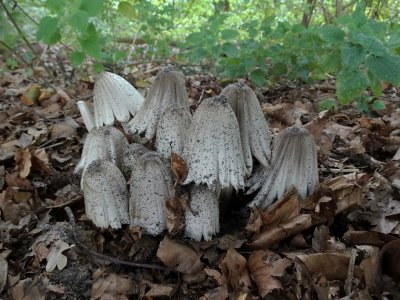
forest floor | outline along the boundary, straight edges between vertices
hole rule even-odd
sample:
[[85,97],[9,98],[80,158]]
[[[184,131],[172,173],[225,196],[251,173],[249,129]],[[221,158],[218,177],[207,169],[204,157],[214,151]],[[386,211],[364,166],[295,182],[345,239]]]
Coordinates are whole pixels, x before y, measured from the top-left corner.
[[[92,101],[93,79],[72,74],[70,67],[50,80],[44,69],[37,66],[31,75],[23,68],[8,70],[4,66],[0,81],[0,299],[151,299],[155,298],[194,299],[259,299],[265,297],[277,299],[339,299],[347,296],[356,299],[400,299],[399,229],[400,211],[400,109],[399,104],[400,90],[386,85],[382,98],[386,108],[362,114],[354,105],[328,111],[319,112],[319,104],[323,99],[335,98],[335,79],[309,85],[282,81],[256,92],[271,129],[275,132],[294,124],[296,116],[300,116],[303,124],[312,134],[318,147],[320,188],[302,203],[295,190],[291,190],[274,206],[265,211],[243,209],[252,196],[237,195],[221,213],[221,231],[211,242],[195,242],[183,237],[182,233],[164,234],[155,238],[144,235],[138,230],[125,227],[120,230],[97,229],[85,216],[83,197],[79,184],[80,178],[72,173],[79,160],[86,130],[76,105],[77,100]],[[222,88],[218,80],[208,75],[189,75],[187,79],[187,90],[193,105],[201,98],[219,94]],[[124,77],[143,93],[147,90],[161,66],[148,64]],[[66,206],[71,209],[76,222],[76,227],[65,211]],[[131,263],[146,264],[142,268]]]

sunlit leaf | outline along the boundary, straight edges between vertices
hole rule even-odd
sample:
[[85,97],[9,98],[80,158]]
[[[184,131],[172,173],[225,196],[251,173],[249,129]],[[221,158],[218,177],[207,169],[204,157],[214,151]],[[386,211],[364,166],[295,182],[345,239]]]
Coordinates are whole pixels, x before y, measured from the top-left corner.
[[37,40],[41,40],[48,45],[51,45],[57,43],[61,38],[60,30],[59,26],[59,22],[57,18],[53,17],[46,16],[41,19],[39,25],[38,31],[36,33],[36,38]]

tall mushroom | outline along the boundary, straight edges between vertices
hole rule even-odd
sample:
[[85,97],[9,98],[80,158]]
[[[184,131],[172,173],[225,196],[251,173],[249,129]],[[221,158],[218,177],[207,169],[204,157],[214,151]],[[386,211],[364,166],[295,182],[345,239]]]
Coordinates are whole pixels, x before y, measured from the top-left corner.
[[141,94],[127,81],[118,75],[108,72],[103,72],[96,78],[93,93],[95,127],[100,127],[104,125],[114,125],[115,118],[121,122],[128,122],[131,115],[135,116],[142,104],[144,100]]
[[218,187],[216,190],[210,189],[205,185],[201,185],[195,186],[195,185],[190,188],[190,193],[189,208],[186,212],[185,217],[185,235],[190,238],[199,241],[203,238],[207,241],[211,240],[212,236],[219,232],[219,194],[220,190]]
[[247,193],[251,193],[259,189],[260,190],[254,199],[249,206],[259,206],[264,208],[272,204],[275,199],[281,197],[291,186],[295,186],[303,199],[314,191],[318,184],[318,173],[317,152],[315,143],[310,133],[305,129],[296,125],[285,129],[278,133],[273,142],[273,146],[271,163],[271,167],[267,168],[264,167],[259,169],[248,182],[249,190]]
[[226,97],[228,103],[233,110],[238,120],[240,129],[241,141],[245,163],[250,174],[253,168],[253,164],[252,155],[264,166],[268,166],[271,154],[271,135],[264,115],[261,109],[260,104],[253,90],[242,81],[238,81],[237,83],[228,85],[222,92],[221,94]]
[[172,191],[173,180],[171,172],[159,153],[152,151],[148,151],[139,157],[136,164],[131,167],[131,177],[129,181],[130,189],[130,201],[129,210],[131,221],[131,226],[139,226],[143,228],[145,233],[152,235],[158,235],[166,228],[165,207],[165,203],[167,199],[173,196]]
[[185,79],[183,74],[175,69],[173,66],[167,66],[158,74],[149,91],[142,106],[137,114],[128,124],[131,132],[141,134],[144,132],[147,139],[152,139],[155,135],[157,126],[160,118],[166,109],[174,105],[181,106],[189,112],[189,103],[185,83]]
[[158,152],[165,158],[169,159],[171,156],[171,151],[181,156],[188,129],[190,126],[191,120],[191,116],[188,109],[174,105],[166,109],[162,115],[158,124],[157,128],[156,137],[156,141],[155,145]]
[[118,229],[121,228],[122,224],[129,224],[128,205],[128,199],[129,197],[126,182],[120,170],[112,163],[106,160],[97,159],[91,162],[86,169],[82,177],[82,187],[84,195],[85,206],[86,214],[91,221],[98,227],[105,228],[110,227],[114,229]]
[[223,96],[218,96],[204,100],[193,115],[192,122],[188,132],[187,140],[184,146],[183,157],[188,165],[189,170],[184,185],[193,181],[196,185],[205,184],[210,188],[217,186],[226,187],[232,186],[237,190],[244,187],[244,179],[246,172],[240,138],[239,124],[234,113]]
[[82,152],[81,159],[74,171],[74,173],[80,173],[93,161],[97,159],[104,159],[110,161],[120,168],[122,166],[123,152],[125,147],[128,147],[128,143],[123,133],[116,128],[112,126],[106,126],[98,128],[93,128],[88,134],[85,141]]

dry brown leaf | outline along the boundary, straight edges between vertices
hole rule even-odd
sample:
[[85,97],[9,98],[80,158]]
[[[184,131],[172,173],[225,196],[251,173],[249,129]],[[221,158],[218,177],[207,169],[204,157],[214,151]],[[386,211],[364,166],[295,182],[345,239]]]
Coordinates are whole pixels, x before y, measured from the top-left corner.
[[175,186],[177,183],[181,183],[186,179],[188,172],[188,167],[184,159],[177,154],[173,152],[171,154],[171,167],[174,175],[176,179]]
[[20,178],[25,178],[29,175],[31,168],[32,164],[31,160],[32,156],[29,149],[27,148],[25,149],[21,149],[16,151],[15,156],[15,161],[16,165],[15,170],[17,171]]
[[390,242],[383,247],[380,252],[381,261],[382,267],[382,273],[392,277],[397,283],[400,282],[400,263],[399,265],[400,259],[400,240],[397,240]]
[[231,288],[236,289],[240,287],[247,287],[251,286],[251,282],[249,276],[246,265],[247,263],[246,259],[241,255],[233,248],[229,248],[223,260],[220,264],[220,268],[223,274],[226,278]]
[[25,105],[31,106],[34,105],[37,101],[40,95],[40,89],[41,89],[40,85],[34,84],[27,92],[22,95],[21,94],[21,99]]
[[[370,288],[375,288],[381,285],[382,277],[382,270],[380,264],[379,250],[377,247],[369,246],[358,247],[363,250],[363,252],[366,257],[362,260],[360,264],[360,268],[363,272],[363,278],[367,287]],[[398,260],[397,262],[394,264],[398,264]]]
[[72,137],[76,135],[76,129],[64,123],[65,124],[61,123],[58,124],[54,124],[51,129],[50,133],[50,137],[51,139],[58,138],[65,138]]
[[200,256],[196,252],[190,248],[166,237],[160,242],[160,244],[157,253],[157,255],[166,266],[173,268],[179,272],[187,274],[194,274],[198,273],[203,269],[203,265],[200,260]]
[[381,247],[385,245],[387,243],[398,239],[391,235],[373,231],[347,231],[343,236],[343,240],[346,244],[350,246],[355,245],[368,245],[372,246]]
[[169,198],[166,202],[166,220],[168,232],[173,236],[183,230],[185,226],[185,212],[187,209],[187,199],[186,195],[181,195],[183,196]]
[[344,280],[347,278],[350,259],[350,255],[346,254],[338,253],[318,253],[316,254],[302,255],[298,255],[297,258],[302,261],[307,268],[310,273],[319,276],[324,276],[328,281],[335,280]]
[[258,287],[259,295],[263,298],[269,293],[274,290],[283,288],[281,282],[274,277],[279,277],[283,275],[284,271],[292,262],[288,259],[282,259],[274,253],[267,251],[256,251],[251,254],[248,260],[248,266],[250,274],[257,286]]
[[261,216],[262,211],[258,208],[252,208],[251,211],[250,215],[249,220],[245,228],[245,230],[248,236],[259,233],[263,223]]
[[11,288],[11,298],[13,299],[24,300],[29,300],[33,299],[38,300],[45,300],[46,298],[46,294],[43,286],[36,279],[26,278],[28,279],[21,280],[15,285]]
[[205,272],[207,276],[212,277],[220,286],[227,283],[226,280],[226,278],[218,271],[214,269],[206,268],[205,267],[204,272]]
[[132,295],[137,294],[139,289],[135,281],[132,280],[129,276],[122,274],[114,274],[116,273],[106,274],[104,270],[98,269],[93,275],[93,284],[91,294],[91,299],[95,300],[98,299],[128,299]]
[[224,300],[228,298],[229,297],[229,293],[227,288],[225,284],[224,286],[218,287],[206,293],[201,297],[200,296],[200,300]]
[[32,160],[32,168],[37,171],[39,171],[46,174],[50,173],[50,166],[49,159],[44,149],[39,149],[31,148]]
[[174,289],[173,287],[168,286],[160,284],[153,284],[152,283],[151,288],[144,296],[149,298],[151,299],[154,297],[166,297],[170,298]]

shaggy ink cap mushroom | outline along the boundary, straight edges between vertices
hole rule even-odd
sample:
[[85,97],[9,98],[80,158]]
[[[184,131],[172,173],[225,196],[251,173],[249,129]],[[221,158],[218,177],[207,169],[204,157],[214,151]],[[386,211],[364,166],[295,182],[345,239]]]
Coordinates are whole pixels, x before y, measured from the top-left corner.
[[300,196],[302,199],[314,192],[319,182],[318,175],[318,166],[316,145],[309,131],[304,128],[295,125],[279,132],[273,142],[271,165],[269,168],[262,167],[250,178],[247,184],[250,188],[246,194],[252,193],[259,189],[260,190],[250,205],[265,208],[271,204],[278,198],[282,197],[287,190],[292,186],[296,187]]
[[92,113],[89,108],[86,102],[82,101],[78,101],[77,104],[79,110],[83,120],[86,128],[89,133],[93,127],[94,129],[95,125],[94,119]]
[[155,136],[158,123],[161,116],[167,108],[176,105],[180,106],[190,112],[189,103],[185,83],[185,78],[182,72],[176,70],[173,66],[169,65],[160,72],[155,79],[146,96],[143,104],[136,116],[130,121],[128,125],[131,132],[141,134],[145,132],[145,137],[150,140]]
[[82,152],[81,159],[74,171],[74,173],[78,174],[85,170],[86,167],[93,161],[97,159],[102,159],[107,160],[111,162],[120,168],[122,167],[123,152],[126,146],[128,148],[128,143],[123,133],[116,128],[112,126],[105,126],[98,128],[93,128],[88,134],[85,141]]
[[202,102],[194,113],[187,137],[183,152],[183,156],[189,168],[188,174],[184,184],[193,182],[197,185],[201,184],[205,184],[210,188],[215,188],[216,186],[227,187],[232,186],[237,190],[244,187],[244,180],[246,172],[240,138],[239,124],[233,111],[227,103],[226,98],[222,96],[219,96],[206,99]]
[[95,127],[100,127],[104,125],[113,125],[116,118],[119,122],[128,122],[130,119],[130,115],[135,116],[142,104],[144,100],[141,94],[127,81],[123,78],[115,74],[108,72],[103,72],[96,78],[93,93]]
[[219,218],[219,196],[220,190],[218,187],[216,190],[210,189],[205,185],[193,185],[190,189],[189,209],[185,212],[185,236],[197,241],[201,241],[202,237],[205,241],[211,240],[213,235],[219,232],[220,227]]
[[82,186],[84,197],[86,215],[97,227],[106,228],[110,227],[114,229],[118,229],[121,228],[122,224],[129,224],[128,205],[129,196],[125,179],[119,168],[109,161],[98,159],[91,162],[86,169],[82,177]]
[[228,103],[231,107],[237,117],[240,129],[241,142],[242,146],[245,163],[250,174],[253,168],[253,164],[252,155],[263,165],[268,167],[271,155],[271,134],[265,116],[261,109],[260,104],[253,90],[243,82],[243,79],[234,84],[231,84],[224,88],[221,94],[226,97]]
[[155,146],[157,150],[164,158],[169,159],[171,156],[171,152],[178,154],[180,156],[182,156],[183,148],[184,144],[191,121],[191,115],[187,109],[179,106],[175,105],[166,109],[162,115],[159,121],[157,128]]
[[144,154],[151,151],[141,144],[137,143],[133,143],[128,145],[127,144],[124,148],[123,153],[123,162],[121,168],[122,171],[126,178],[130,178],[132,168],[136,168],[135,167],[138,162],[138,159]]
[[136,164],[131,167],[131,177],[129,181],[130,189],[130,195],[129,210],[131,221],[131,226],[137,226],[142,227],[145,233],[154,236],[160,234],[166,228],[165,207],[166,200],[173,196],[172,188],[173,184],[173,178],[170,170],[160,154],[154,151],[148,151],[139,157]]

